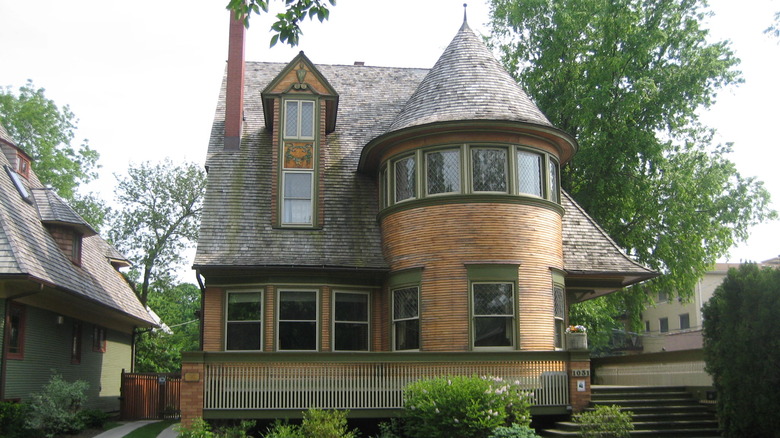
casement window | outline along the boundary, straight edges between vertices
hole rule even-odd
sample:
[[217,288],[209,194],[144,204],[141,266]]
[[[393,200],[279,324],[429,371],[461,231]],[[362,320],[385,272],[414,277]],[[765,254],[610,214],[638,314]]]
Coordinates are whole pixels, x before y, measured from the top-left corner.
[[285,108],[284,139],[314,139],[315,127],[315,101],[311,100],[285,100]]
[[540,154],[524,150],[516,150],[517,182],[518,185],[517,190],[518,194],[528,194],[540,197],[544,196],[542,186],[543,182],[542,165],[544,157]]
[[679,316],[680,328],[681,330],[690,329],[690,317],[688,313],[684,313],[686,314],[680,314]]
[[247,291],[235,292],[227,291],[225,342],[225,350],[262,350],[262,291]]
[[305,290],[280,290],[278,297],[278,306],[277,346],[278,350],[307,351],[316,351],[318,347],[318,304],[317,291]]
[[30,160],[21,154],[17,154],[17,164],[16,169],[17,173],[25,178],[29,178],[30,164]]
[[96,325],[93,326],[92,347],[92,352],[106,353],[106,329],[102,327]]
[[560,203],[560,193],[559,170],[559,165],[557,161],[551,158],[548,160],[549,166],[549,176],[549,200],[556,203]]
[[419,287],[407,287],[398,289],[392,290],[393,328],[393,346],[394,350],[415,350],[420,348],[419,294]]
[[79,266],[81,265],[82,251],[82,241],[83,237],[79,232],[73,231],[71,239],[71,248],[69,256],[70,260],[75,264]]
[[565,297],[564,288],[558,285],[554,285],[553,289],[554,307],[554,327],[555,333],[554,348],[563,348],[564,344],[565,322]]
[[24,305],[11,302],[6,303],[9,307],[7,321],[6,321],[8,336],[6,340],[6,351],[8,359],[16,360],[20,360],[24,359],[24,355],[26,316],[26,309]]
[[77,321],[73,323],[72,330],[71,357],[70,364],[81,364],[82,337],[82,323]]
[[426,193],[429,195],[448,193],[460,193],[461,189],[460,181],[461,179],[460,149],[445,150],[430,152],[425,154],[426,160]]
[[647,320],[645,322],[645,332],[650,332],[650,322],[651,321]]
[[284,105],[285,110],[284,117],[281,185],[281,224],[292,226],[314,226],[315,196],[315,179],[316,143],[315,139],[316,125],[316,102],[312,100],[285,100]]
[[473,346],[477,348],[482,347],[514,347],[514,302],[513,283],[472,283]]
[[507,192],[507,181],[508,177],[507,168],[507,150],[502,148],[484,148],[480,147],[471,149],[472,167],[472,191],[477,192]]
[[334,350],[339,351],[369,351],[369,294],[364,292],[334,292],[333,316]]
[[410,156],[394,162],[394,173],[395,177],[394,192],[394,197],[395,203],[416,197],[416,161],[414,156]]
[[668,317],[664,317],[659,319],[660,333],[665,333],[669,331]]

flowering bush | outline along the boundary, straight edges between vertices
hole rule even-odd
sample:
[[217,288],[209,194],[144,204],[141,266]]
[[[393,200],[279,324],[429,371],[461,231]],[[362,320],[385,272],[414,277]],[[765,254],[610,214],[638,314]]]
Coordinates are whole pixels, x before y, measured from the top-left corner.
[[519,382],[509,383],[500,378],[490,377],[442,377],[417,381],[407,386],[404,391],[404,431],[411,438],[421,438],[454,437],[463,438],[488,436],[495,428],[513,423],[523,426],[530,425],[530,394],[519,387]]
[[587,331],[586,327],[582,325],[571,325],[566,329],[566,333],[586,333]]

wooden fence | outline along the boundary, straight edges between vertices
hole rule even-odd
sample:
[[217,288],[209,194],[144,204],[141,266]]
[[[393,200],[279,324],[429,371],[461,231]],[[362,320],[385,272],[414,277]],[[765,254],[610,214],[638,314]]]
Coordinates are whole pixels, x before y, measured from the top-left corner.
[[180,419],[180,395],[181,375],[166,373],[127,373],[123,371],[122,375],[120,416],[124,420],[171,419]]

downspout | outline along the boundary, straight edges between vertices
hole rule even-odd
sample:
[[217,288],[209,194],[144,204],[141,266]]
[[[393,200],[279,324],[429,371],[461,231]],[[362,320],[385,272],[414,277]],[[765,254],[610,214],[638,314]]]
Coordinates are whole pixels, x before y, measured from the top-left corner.
[[205,290],[205,286],[202,279],[199,269],[196,269],[196,279],[198,283],[199,287],[201,291],[201,301],[199,315],[197,315],[200,322],[199,333],[200,331],[199,342],[199,350],[203,352],[204,326],[204,312]]

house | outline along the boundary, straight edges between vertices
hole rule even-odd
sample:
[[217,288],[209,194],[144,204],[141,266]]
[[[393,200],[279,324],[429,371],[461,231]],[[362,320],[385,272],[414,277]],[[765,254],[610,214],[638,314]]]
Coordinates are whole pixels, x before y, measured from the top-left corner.
[[588,351],[567,349],[564,336],[568,306],[658,275],[630,259],[559,186],[559,167],[577,152],[576,140],[551,124],[465,23],[432,69],[315,64],[302,52],[287,64],[243,61],[244,28],[235,20],[231,22],[230,54],[207,154],[208,182],[194,268],[203,287],[202,350],[183,354],[182,413],[185,424],[195,418],[269,418],[298,415],[309,407],[349,409],[352,416],[381,417],[402,407],[401,388],[412,380],[435,375],[496,375],[515,380],[535,391],[535,411],[551,413],[583,408],[589,400]]
[[101,237],[51,189],[43,186],[34,172],[30,157],[13,142],[4,127],[0,126],[0,245],[0,309],[5,317],[0,320],[2,355],[0,359],[0,400],[27,401],[32,393],[40,392],[55,371],[68,381],[83,380],[89,383],[87,407],[112,411],[119,410],[121,370],[132,368],[134,329],[157,326],[117,269],[130,263]]

